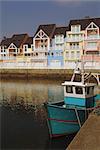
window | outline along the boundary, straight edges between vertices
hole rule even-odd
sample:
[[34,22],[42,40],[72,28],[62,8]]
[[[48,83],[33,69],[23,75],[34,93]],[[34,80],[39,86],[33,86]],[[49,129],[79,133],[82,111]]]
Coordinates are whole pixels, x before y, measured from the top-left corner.
[[45,52],[45,56],[47,56],[47,52]]
[[94,47],[95,48],[97,44],[97,42],[88,42],[87,45],[87,47]]
[[86,86],[85,91],[87,95],[89,94],[93,94],[93,92],[94,88],[92,87],[87,87]]
[[76,94],[83,94],[83,90],[82,87],[77,86],[76,88],[75,86],[75,90]]
[[69,52],[66,52],[66,58],[69,58]]
[[71,31],[74,32],[80,32],[80,25],[75,25],[71,26]]
[[74,52],[71,52],[71,58],[74,58]]
[[54,54],[55,53],[51,53],[52,57]]
[[34,51],[34,46],[32,44],[31,49],[32,47],[32,51]]
[[73,93],[72,86],[66,86],[66,93]]
[[80,52],[78,50],[76,53],[76,57],[79,58],[80,58]]

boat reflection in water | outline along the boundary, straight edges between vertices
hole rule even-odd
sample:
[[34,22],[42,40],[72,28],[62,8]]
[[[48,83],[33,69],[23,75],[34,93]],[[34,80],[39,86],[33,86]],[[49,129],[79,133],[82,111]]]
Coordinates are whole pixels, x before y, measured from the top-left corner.
[[48,101],[49,99],[49,102],[56,102],[64,99],[64,97],[63,92],[64,94],[63,88],[61,85],[62,81],[38,80],[40,79],[36,80],[26,80],[4,80],[0,81],[0,96],[1,124],[1,145],[2,149],[54,149],[66,149],[66,148],[72,139],[74,138],[75,134],[66,136],[51,140],[49,137],[46,119],[47,119],[47,114],[44,108],[43,103]]
[[39,80],[40,79],[36,80],[4,80],[0,81],[0,97],[1,125],[1,148],[4,149],[48,149],[66,149],[67,145],[68,145],[75,135],[71,135],[67,137],[66,136],[56,140],[50,140],[48,132],[47,123],[46,124],[47,115],[43,105],[44,101],[45,103],[48,99],[51,101],[56,101],[62,99],[63,99],[63,89],[61,85],[61,81]]

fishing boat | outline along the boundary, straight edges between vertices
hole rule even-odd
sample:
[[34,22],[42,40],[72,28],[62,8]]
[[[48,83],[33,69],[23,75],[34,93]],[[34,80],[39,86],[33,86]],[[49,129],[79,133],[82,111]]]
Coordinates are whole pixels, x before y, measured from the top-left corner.
[[[74,73],[71,79],[71,81],[66,81],[63,83],[62,84],[64,88],[64,99],[63,101],[52,103],[54,102],[49,102],[45,103],[45,107],[47,112],[47,120],[49,131],[50,137],[54,137],[61,136],[78,132],[78,131],[84,123],[86,120],[90,111],[94,108],[95,104],[94,105],[95,96],[94,92],[94,88],[96,84],[92,83],[87,83],[84,81],[88,78],[84,73],[84,69],[83,64],[81,70],[79,68],[75,69]],[[75,76],[78,74],[82,75],[81,76],[81,81],[79,82],[77,81],[76,83],[75,78]]]

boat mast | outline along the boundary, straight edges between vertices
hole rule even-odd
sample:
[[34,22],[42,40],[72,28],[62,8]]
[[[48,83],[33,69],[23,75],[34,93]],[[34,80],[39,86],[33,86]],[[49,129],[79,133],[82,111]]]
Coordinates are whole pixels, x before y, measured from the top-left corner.
[[85,83],[84,76],[84,49],[83,52],[83,56],[81,62],[81,69],[82,81],[83,85]]

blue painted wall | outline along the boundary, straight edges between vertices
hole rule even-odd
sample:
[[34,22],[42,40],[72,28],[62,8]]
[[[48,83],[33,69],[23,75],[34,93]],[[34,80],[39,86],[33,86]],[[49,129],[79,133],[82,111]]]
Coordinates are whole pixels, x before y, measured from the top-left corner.
[[64,63],[62,62],[64,62],[63,57],[63,51],[61,50],[49,50],[48,55],[48,66],[50,66],[50,65],[53,60],[57,60],[61,62],[61,66],[63,66]]

